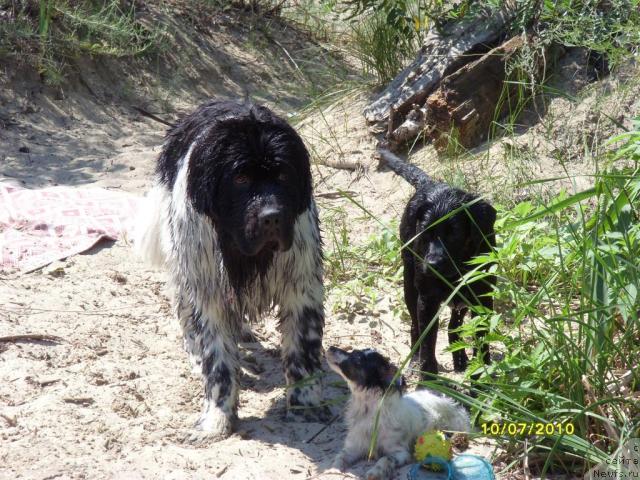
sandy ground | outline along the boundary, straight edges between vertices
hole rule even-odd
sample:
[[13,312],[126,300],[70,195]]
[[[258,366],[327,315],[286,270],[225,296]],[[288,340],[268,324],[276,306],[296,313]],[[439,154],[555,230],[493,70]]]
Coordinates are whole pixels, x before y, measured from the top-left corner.
[[[283,421],[284,389],[274,322],[268,320],[254,329],[262,341],[242,346],[243,366],[239,432],[227,440],[201,448],[186,447],[178,439],[180,432],[194,422],[199,412],[202,395],[201,381],[191,374],[176,323],[171,315],[162,272],[151,270],[134,257],[125,240],[102,245],[87,254],[73,257],[40,271],[0,282],[0,336],[28,333],[53,334],[61,340],[0,343],[0,439],[0,475],[4,478],[208,478],[306,478],[327,466],[340,447],[345,428],[338,421],[310,442],[306,442],[324,425]],[[397,360],[408,351],[407,326],[387,312],[384,320],[358,315],[350,322],[328,315],[324,345],[365,347],[383,342],[381,349]],[[148,179],[157,148],[134,150],[135,146],[105,162],[89,163],[77,174],[106,186],[140,193]],[[346,392],[343,388],[327,387],[326,397],[335,403],[334,412],[340,412]],[[122,164],[118,175],[100,166]],[[327,375],[327,385],[337,382],[335,375]],[[362,473],[367,465],[361,464],[353,472]],[[137,142],[128,136],[122,143]],[[370,198],[376,204],[377,195]],[[321,206],[330,200],[320,200]],[[28,183],[37,181],[26,177]]]

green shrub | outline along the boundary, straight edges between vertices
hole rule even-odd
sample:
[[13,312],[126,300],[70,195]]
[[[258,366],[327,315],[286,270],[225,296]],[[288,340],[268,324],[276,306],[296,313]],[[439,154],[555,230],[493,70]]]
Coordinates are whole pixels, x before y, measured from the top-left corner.
[[351,38],[353,53],[361,63],[365,74],[374,76],[379,84],[385,84],[392,80],[401,69],[413,59],[419,47],[419,39],[415,32],[400,30],[393,24],[388,23],[385,12],[371,12],[352,25]]
[[[483,374],[475,388],[478,398],[467,397],[443,388],[475,407],[480,422],[553,422],[575,425],[575,434],[529,435],[499,438],[513,460],[524,456],[523,444],[526,437],[529,461],[538,461],[543,472],[563,470],[581,474],[595,464],[605,461],[628,439],[640,435],[640,405],[634,393],[640,388],[640,377],[637,367],[640,356],[640,299],[638,292],[640,277],[640,129],[613,139],[623,144],[607,159],[601,172],[596,174],[594,187],[572,195],[563,192],[549,203],[525,202],[500,212],[497,225],[499,244],[495,252],[476,263],[491,262],[499,280],[495,292],[496,310],[463,327],[463,333],[470,335],[478,323],[491,326],[489,338],[504,357],[487,368],[474,360],[467,373],[480,370]],[[442,383],[427,382],[431,387],[443,389]]]
[[80,55],[121,57],[142,55],[160,47],[163,34],[159,29],[144,24],[136,18],[134,3],[129,7],[122,7],[119,0],[100,1],[38,0],[36,9],[29,1],[12,2],[12,7],[4,6],[10,13],[9,20],[0,23],[0,55],[13,56],[23,61],[36,63],[41,72],[50,82],[57,83],[61,80],[65,64],[70,60]]
[[[525,457],[537,474],[568,473],[573,479],[595,465],[610,460],[628,439],[640,436],[640,372],[637,367],[640,356],[640,221],[640,122],[638,118],[634,130],[612,139],[613,152],[601,160],[592,188],[573,194],[561,192],[549,201],[538,200],[519,203],[512,208],[500,207],[496,226],[498,245],[494,252],[471,261],[477,268],[465,277],[466,282],[483,281],[483,268],[489,268],[499,278],[494,292],[495,312],[475,308],[475,316],[460,328],[462,340],[448,349],[477,347],[473,338],[478,328],[488,329],[487,340],[498,358],[487,367],[475,358],[470,364],[463,383],[439,376],[423,383],[427,387],[445,392],[470,406],[479,426],[478,436],[489,435],[481,426],[492,422],[526,424],[523,434],[496,436],[507,466],[519,465]],[[352,264],[355,257],[350,249],[345,227],[339,243],[347,248],[342,255],[329,254],[329,277],[341,271],[334,282],[357,282],[364,278]],[[389,266],[399,284],[399,242],[395,241],[369,241],[363,249],[370,252],[365,262]],[[528,431],[528,424],[560,424],[553,432],[539,435]],[[396,235],[395,228],[387,229],[390,240]],[[374,216],[351,198],[370,218]],[[402,368],[408,365],[411,354],[405,358]],[[471,380],[473,374],[479,374],[478,380]],[[565,431],[570,423],[574,431]]]

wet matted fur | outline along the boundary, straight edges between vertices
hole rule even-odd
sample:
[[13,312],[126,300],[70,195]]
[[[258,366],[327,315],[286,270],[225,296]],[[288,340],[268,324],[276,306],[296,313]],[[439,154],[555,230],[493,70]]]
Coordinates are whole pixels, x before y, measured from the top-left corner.
[[[244,325],[276,307],[281,329],[281,353],[287,384],[301,383],[287,390],[287,407],[317,407],[321,400],[321,386],[316,374],[320,368],[322,338],[324,325],[323,259],[317,209],[313,198],[309,156],[301,139],[291,126],[263,106],[214,100],[201,106],[169,131],[157,165],[156,184],[148,196],[148,208],[141,216],[139,232],[135,241],[137,250],[150,261],[167,267],[171,286],[175,294],[172,305],[183,329],[185,347],[204,380],[204,407],[192,439],[225,438],[231,432],[237,415],[238,391],[238,341]],[[326,413],[319,409],[302,409],[309,414]]]
[[[420,345],[418,353],[422,371],[437,374],[436,346],[438,323],[437,313],[441,305],[452,293],[464,275],[470,271],[469,260],[478,255],[489,252],[495,245],[494,223],[496,219],[496,211],[489,203],[467,192],[433,180],[417,167],[402,161],[390,152],[382,150],[381,157],[391,169],[414,186],[416,191],[407,204],[400,223],[400,237],[405,247],[402,252],[404,268],[404,284],[405,300],[412,320],[411,341],[414,346],[433,319],[433,324]],[[452,312],[449,324],[449,344],[459,341],[459,334],[455,330],[461,326],[470,305],[481,305],[492,311],[494,302],[489,294],[495,282],[494,275],[488,275],[482,280],[471,282],[461,288],[450,303]],[[453,354],[454,370],[463,371],[467,368],[468,359],[464,350],[455,350]],[[481,347],[482,360],[486,363],[490,361],[488,347],[483,343]],[[484,335],[484,330],[480,329],[475,333],[480,337]]]

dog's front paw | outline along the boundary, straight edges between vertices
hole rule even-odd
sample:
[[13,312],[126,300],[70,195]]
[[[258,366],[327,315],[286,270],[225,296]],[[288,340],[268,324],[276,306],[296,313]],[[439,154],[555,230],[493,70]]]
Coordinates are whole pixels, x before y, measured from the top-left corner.
[[321,405],[321,400],[320,389],[318,385],[308,385],[310,386],[292,388],[288,393],[287,404],[287,418],[303,419],[303,421],[312,422],[324,423],[328,421],[332,418],[332,413],[330,408],[325,405]]
[[322,474],[333,475],[335,475],[343,473],[343,470],[332,466],[332,467],[327,469],[322,472]]
[[221,410],[217,408],[209,408],[199,419],[196,423],[193,428],[183,432],[180,438],[181,442],[197,446],[219,441],[229,437],[233,431],[233,427],[236,419],[226,414]]
[[391,458],[383,457],[377,461],[375,465],[367,471],[366,476],[366,480],[383,480],[387,479],[391,477],[394,471],[395,463]]
[[334,460],[331,467],[330,471],[334,471],[341,472],[345,470],[349,465],[345,458],[343,454],[338,454]]
[[366,475],[366,479],[369,480],[384,480],[389,477],[387,477],[387,472],[384,471],[376,465],[367,471]]

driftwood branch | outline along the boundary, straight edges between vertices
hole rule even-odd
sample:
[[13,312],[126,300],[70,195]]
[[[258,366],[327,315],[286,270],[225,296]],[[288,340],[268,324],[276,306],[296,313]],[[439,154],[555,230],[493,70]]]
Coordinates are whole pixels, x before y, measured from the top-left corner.
[[518,36],[511,39],[443,79],[437,89],[427,98],[425,106],[426,116],[424,123],[430,128],[426,136],[432,140],[435,147],[441,150],[447,147],[451,136],[454,136],[457,143],[466,148],[471,148],[480,144],[489,131],[493,120],[507,113],[511,98],[517,89],[512,85],[506,84],[506,64],[513,55],[525,45],[525,38]]
[[332,160],[320,158],[315,159],[315,163],[321,165],[332,168],[352,171],[356,171],[365,170],[365,166],[361,163],[356,161],[340,160]]
[[389,85],[363,112],[368,122],[386,122],[391,110],[405,116],[414,104],[422,104],[428,95],[438,84],[442,78],[477,57],[478,52],[486,52],[487,46],[497,41],[512,17],[511,10],[502,10],[497,12],[491,12],[466,22],[452,24],[442,32],[431,31],[427,36],[417,58],[394,79]]
[[142,115],[151,119],[157,122],[172,128],[177,124],[169,122],[161,118],[155,114],[148,111],[141,107],[135,106],[131,106],[132,109],[136,111]]

